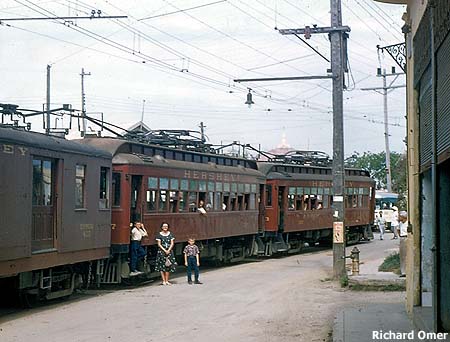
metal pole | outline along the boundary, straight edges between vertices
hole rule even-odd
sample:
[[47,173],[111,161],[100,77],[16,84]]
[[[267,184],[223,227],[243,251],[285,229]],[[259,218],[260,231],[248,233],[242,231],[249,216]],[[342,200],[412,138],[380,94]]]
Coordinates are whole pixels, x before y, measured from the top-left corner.
[[46,102],[46,134],[49,135],[50,133],[50,72],[51,66],[49,65],[47,65],[47,83]]
[[382,74],[383,82],[383,100],[384,112],[385,144],[385,154],[386,172],[387,188],[388,192],[392,192],[391,168],[390,165],[390,158],[389,135],[388,112],[388,107],[387,100],[388,90],[386,77],[386,70],[384,69]]
[[82,133],[81,131],[82,136],[84,136],[86,132],[86,110],[85,106],[86,102],[85,100],[84,83],[84,76],[87,76],[92,74],[90,73],[91,72],[87,73],[84,72],[84,68],[82,68],[81,76],[81,80],[82,104]]
[[432,245],[431,250],[433,254],[432,291],[432,324],[434,332],[437,332],[439,328],[440,315],[439,290],[439,280],[438,276],[439,268],[439,244],[438,213],[438,197],[437,152],[437,96],[437,81],[436,60],[434,38],[434,24],[435,6],[434,2],[431,2],[430,7],[430,45],[431,67],[431,84],[432,88],[431,107],[432,114],[431,119],[432,154],[431,163],[432,209],[431,213],[432,219],[431,235],[432,241]]
[[201,141],[204,143],[206,140],[204,132],[204,128],[206,127],[203,122],[201,122],[199,128],[200,126],[201,132]]
[[[343,76],[342,53],[342,31],[333,31],[330,33],[331,43],[331,63],[333,79],[333,164],[332,168],[333,172],[333,252],[333,273],[335,279],[339,279],[347,275],[345,264],[345,233],[344,210],[345,189],[344,180],[345,173],[344,166],[344,147],[343,114],[343,84],[344,80]],[[341,0],[330,0],[331,4],[331,27],[342,27]]]

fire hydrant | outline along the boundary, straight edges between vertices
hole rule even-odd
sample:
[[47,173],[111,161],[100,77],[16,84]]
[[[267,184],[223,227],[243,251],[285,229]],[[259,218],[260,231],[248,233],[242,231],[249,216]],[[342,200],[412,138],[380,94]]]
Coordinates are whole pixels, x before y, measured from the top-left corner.
[[359,275],[359,257],[360,251],[356,246],[352,249],[350,257],[352,260],[352,275]]

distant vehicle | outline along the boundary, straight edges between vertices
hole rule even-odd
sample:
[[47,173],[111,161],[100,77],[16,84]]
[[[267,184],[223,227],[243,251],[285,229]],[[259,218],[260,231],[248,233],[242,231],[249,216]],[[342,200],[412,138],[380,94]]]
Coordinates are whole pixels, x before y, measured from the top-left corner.
[[379,212],[382,211],[386,221],[386,228],[390,228],[392,220],[392,216],[393,212],[392,207],[394,206],[398,206],[398,199],[399,195],[396,193],[389,192],[382,190],[377,190],[375,193],[375,223],[379,215]]

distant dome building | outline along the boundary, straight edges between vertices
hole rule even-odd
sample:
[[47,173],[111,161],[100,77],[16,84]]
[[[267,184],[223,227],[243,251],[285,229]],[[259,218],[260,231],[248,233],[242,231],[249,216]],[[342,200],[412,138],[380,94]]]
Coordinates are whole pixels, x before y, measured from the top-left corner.
[[[283,133],[281,143],[275,148],[268,151],[267,152],[268,154],[275,155],[284,155],[289,152],[294,151],[295,151],[287,142],[286,135],[287,134]],[[262,161],[267,161],[267,157],[266,157],[262,155],[260,155],[262,156],[258,159]]]

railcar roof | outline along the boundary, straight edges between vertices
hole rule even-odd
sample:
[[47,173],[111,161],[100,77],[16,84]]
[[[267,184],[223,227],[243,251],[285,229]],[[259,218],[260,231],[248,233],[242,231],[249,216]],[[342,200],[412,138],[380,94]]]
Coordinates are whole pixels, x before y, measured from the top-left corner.
[[113,157],[113,164],[149,165],[156,167],[175,169],[189,169],[207,172],[219,172],[236,174],[240,174],[258,177],[259,178],[264,178],[263,174],[257,170],[240,166],[237,167],[233,166],[224,166],[211,163],[206,164],[204,163],[198,163],[166,159],[160,156],[150,156],[137,154],[119,153]]
[[81,144],[75,141],[67,140],[67,139],[41,133],[26,131],[10,127],[0,127],[0,142],[12,144],[18,144],[60,152],[73,153],[105,158],[109,159],[113,158],[111,154],[101,149],[98,149],[92,146]]
[[[331,167],[327,167],[304,165],[287,164],[264,162],[258,162],[258,169],[269,179],[301,180],[332,180],[332,176],[331,173],[325,174],[318,172],[311,173],[307,172],[291,172],[283,170],[279,170],[279,167],[286,168],[286,167],[290,168],[291,167],[300,170],[301,168],[305,170],[327,170],[331,171]],[[358,181],[373,181],[368,174],[347,174],[346,177],[347,180]],[[368,173],[364,170],[355,168],[345,168],[347,172],[353,171]]]
[[[176,149],[155,144],[151,145],[134,141],[130,141],[116,138],[105,137],[103,138],[86,138],[79,141],[83,143],[91,145],[109,152],[114,156],[121,154],[133,154],[133,146],[143,148],[153,148],[162,151],[182,153],[198,156],[207,156],[217,158],[221,158],[229,160],[236,160],[243,164],[249,165],[248,169],[257,169],[256,163],[255,161],[242,158],[218,154],[207,153],[196,151]],[[166,158],[166,160],[171,160],[173,159]],[[153,157],[151,154],[149,157]],[[188,164],[188,161],[184,162]],[[201,164],[200,162],[195,164]]]

